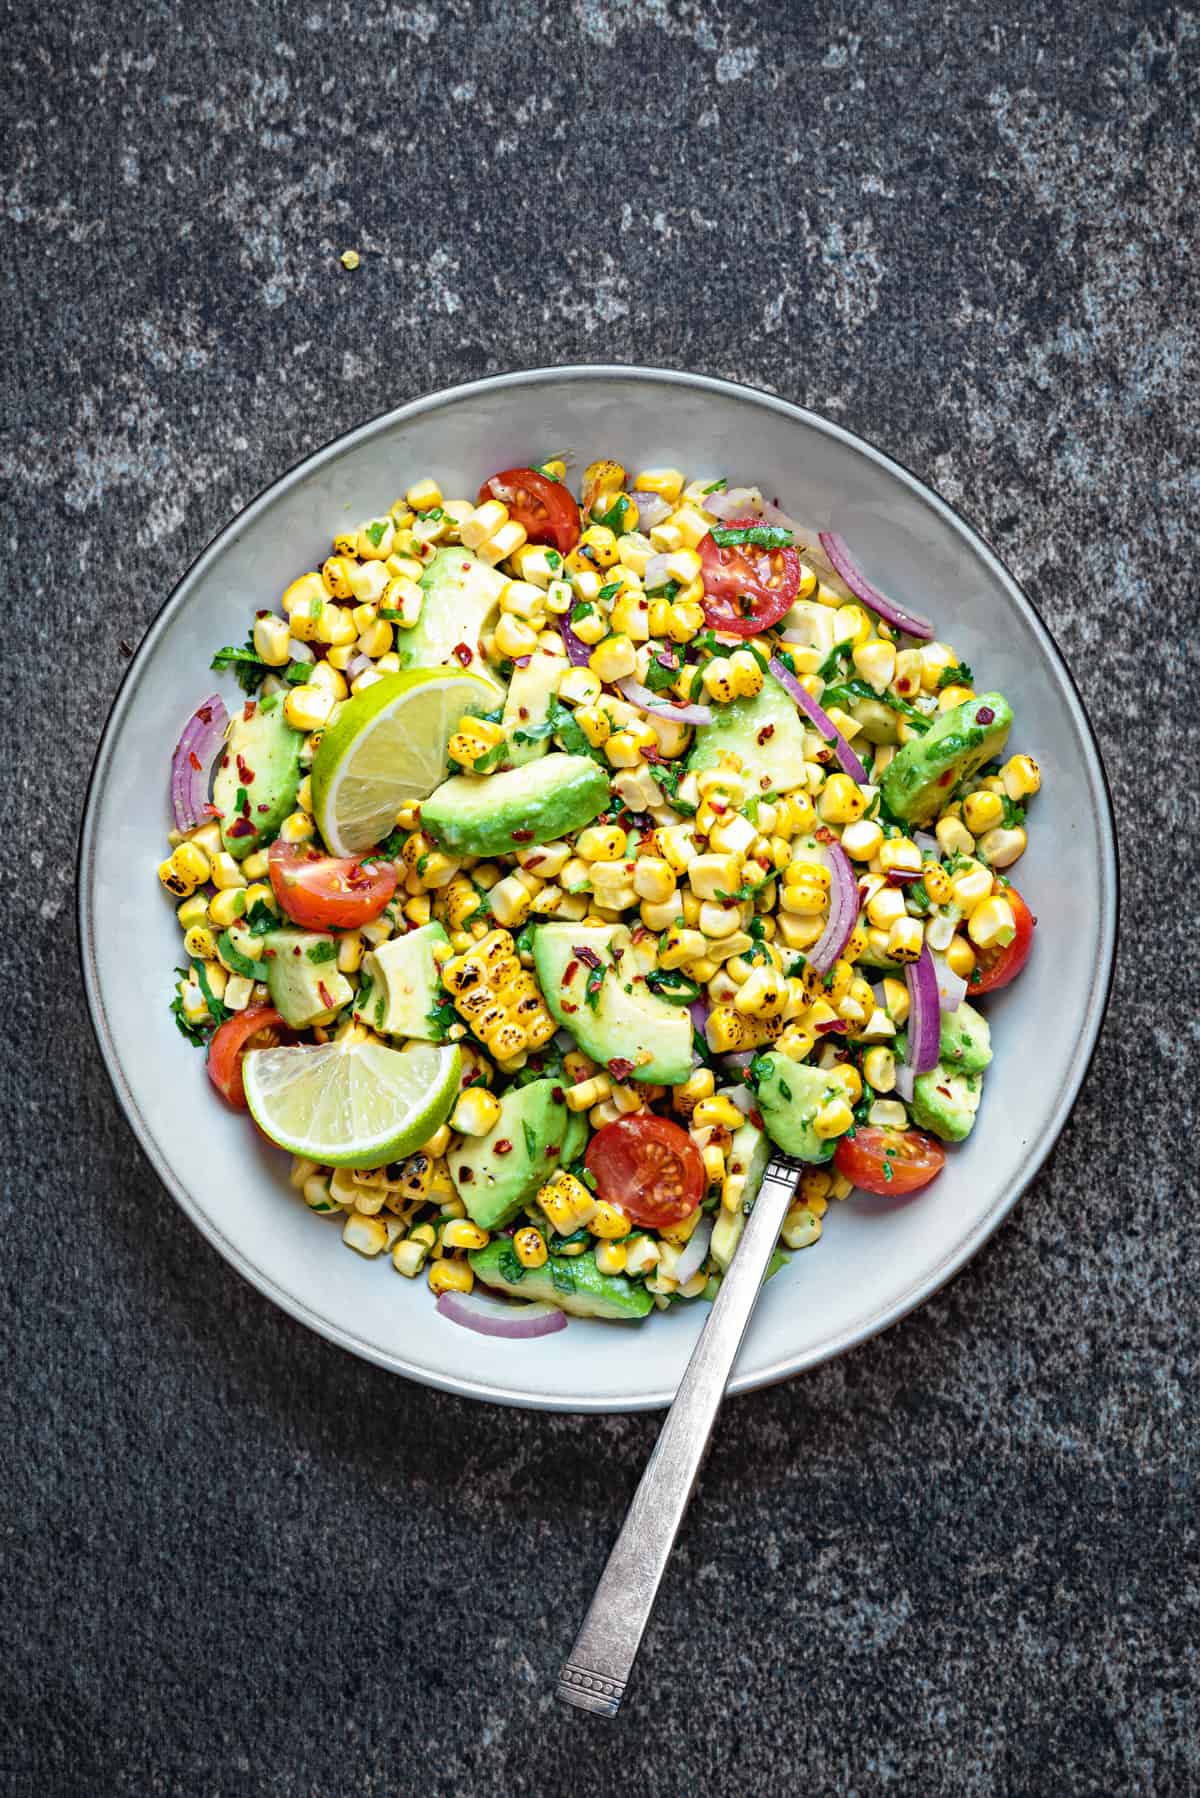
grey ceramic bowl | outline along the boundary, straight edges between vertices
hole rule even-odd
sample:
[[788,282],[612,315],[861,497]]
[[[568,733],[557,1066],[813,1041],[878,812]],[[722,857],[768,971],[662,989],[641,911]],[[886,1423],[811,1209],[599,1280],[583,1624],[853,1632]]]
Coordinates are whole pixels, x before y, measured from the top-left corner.
[[168,1012],[171,972],[180,956],[178,925],[153,876],[168,826],[167,761],[184,718],[215,682],[207,667],[216,645],[243,639],[253,607],[273,604],[289,578],[320,560],[337,528],[384,509],[417,474],[433,473],[448,494],[472,493],[494,469],[569,451],[578,467],[602,453],[636,467],[666,463],[760,484],[804,521],[843,532],[871,574],[897,599],[929,614],[986,685],[1009,694],[1018,719],[1012,745],[1033,752],[1045,773],[1018,882],[1040,920],[1033,960],[1021,981],[988,1001],[996,1051],[976,1129],[932,1189],[909,1204],[860,1197],[831,1209],[820,1244],[796,1257],[763,1291],[731,1388],[746,1391],[817,1365],[896,1321],[947,1281],[1002,1222],[1053,1146],[1083,1081],[1107,999],[1114,949],[1118,881],[1110,805],[1094,738],[1064,662],[1037,614],[992,551],[947,505],[902,467],[836,424],[773,397],[717,380],[664,371],[581,366],[488,379],[405,405],[318,451],[249,505],[210,545],[176,587],[136,653],[99,746],[82,836],[78,887],[86,993],[102,1054],[124,1110],[163,1184],[230,1264],[285,1310],[342,1346],[416,1380],[473,1397],[560,1410],[624,1411],[668,1404],[707,1312],[702,1305],[676,1307],[636,1327],[577,1320],[553,1339],[500,1343],[462,1330],[437,1315],[428,1288],[345,1250],[336,1224],[308,1213],[286,1184],[287,1161],[217,1101]]

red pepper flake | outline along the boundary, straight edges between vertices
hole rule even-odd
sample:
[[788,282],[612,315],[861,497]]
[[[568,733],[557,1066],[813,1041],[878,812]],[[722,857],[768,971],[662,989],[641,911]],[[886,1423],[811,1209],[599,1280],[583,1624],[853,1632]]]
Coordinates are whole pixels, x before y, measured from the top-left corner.
[[828,826],[822,824],[815,829],[814,834],[816,840],[824,844],[832,842],[834,839],[833,833]]
[[211,706],[205,705],[198,708],[196,715],[199,720],[205,724],[211,723],[213,715]]
[[955,770],[951,767],[938,777],[938,785],[943,787],[951,783],[954,777]]
[[821,1035],[832,1033],[846,1034],[848,1030],[848,1026],[846,1022],[838,1017],[827,1022],[817,1023],[814,1028],[816,1034]]
[[204,814],[210,817],[219,819],[224,816],[224,813],[212,803],[205,803],[201,808]]
[[512,1151],[513,1144],[510,1139],[504,1138],[497,1141],[493,1146],[493,1152],[497,1155],[506,1155]]
[[563,985],[569,985],[575,974],[578,970],[580,964],[578,960],[573,958],[567,965],[564,972],[563,981]]
[[230,761],[228,754],[226,754],[221,759],[220,765],[222,769],[228,768]]
[[535,833],[532,828],[514,830],[510,833],[512,841],[523,843],[528,842],[533,840]]
[[984,706],[979,708],[976,715],[976,720],[978,724],[986,726],[993,722],[995,714],[992,708]]
[[248,700],[243,709],[243,717],[244,721],[249,722],[254,716],[258,707],[254,700]]
[[321,998],[326,1007],[332,1009],[333,1004],[332,997],[324,981],[318,982],[318,991]]
[[456,1183],[468,1183],[472,1181],[474,1177],[472,1170],[468,1167],[464,1166],[459,1168],[455,1176]]
[[202,772],[202,763],[194,751],[189,752],[189,762],[194,771],[198,772]]
[[758,1110],[752,1108],[748,1115],[749,1119],[754,1126],[761,1131],[765,1131],[765,1126],[763,1118]]
[[911,690],[911,682],[908,677],[902,677],[895,682],[896,688],[899,693],[905,693]]
[[461,642],[453,647],[453,653],[463,667],[469,666],[473,658],[472,652],[467,644]]
[[607,1067],[613,1078],[619,1081],[625,1081],[634,1071],[634,1062],[622,1057],[615,1057],[608,1060]]
[[524,721],[528,719],[529,713],[528,708],[523,706],[518,706],[518,714],[521,720]]
[[775,726],[773,723],[763,726],[756,736],[756,740],[761,747],[775,734]]
[[252,822],[243,817],[237,819],[229,826],[228,835],[233,838],[240,838],[255,834],[255,828]]
[[940,1083],[935,1090],[941,1093],[948,1098],[952,1097],[951,1090],[946,1086]]
[[580,961],[592,969],[599,969],[602,964],[599,956],[596,951],[589,946],[572,945],[573,951]]
[[564,1000],[560,1000],[560,1009],[569,1014],[573,1014],[579,1010],[578,1004]]
[[561,1086],[556,1085],[552,1089],[552,1101],[560,1104],[565,1102],[565,1093]]
[[260,813],[265,813],[269,812],[270,808],[269,804],[264,802],[259,804],[256,809]]
[[255,780],[255,773],[246,763],[243,756],[239,753],[236,757],[236,764],[238,773],[242,780],[243,784],[249,785]]

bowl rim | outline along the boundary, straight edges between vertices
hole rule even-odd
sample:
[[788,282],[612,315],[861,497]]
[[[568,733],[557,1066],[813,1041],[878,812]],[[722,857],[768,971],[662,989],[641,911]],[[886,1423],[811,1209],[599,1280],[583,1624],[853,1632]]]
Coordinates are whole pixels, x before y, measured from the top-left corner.
[[750,384],[683,370],[636,364],[600,363],[525,368],[440,388],[377,414],[304,455],[252,497],[208,539],[172,587],[144,632],[114,694],[97,746],[84,796],[75,866],[77,943],[89,1019],[106,1073],[123,1113],[156,1175],[194,1225],[229,1265],[274,1304],[327,1340],[367,1361],[441,1391],[483,1402],[572,1414],[627,1412],[665,1408],[675,1398],[674,1386],[619,1400],[601,1390],[564,1400],[490,1382],[438,1373],[371,1344],[315,1311],[242,1254],[196,1203],[154,1138],[122,1068],[104,1008],[90,911],[97,847],[94,819],[117,735],[159,640],[211,560],[215,560],[229,538],[246,530],[291,483],[378,434],[464,397],[529,388],[550,381],[638,380],[748,400],[821,432],[875,461],[960,534],[1024,612],[1074,716],[1098,805],[1102,869],[1100,956],[1104,977],[1092,984],[1079,1038],[1082,1048],[1062,1083],[1051,1120],[1010,1190],[1001,1193],[968,1234],[891,1302],[852,1320],[824,1342],[732,1378],[727,1397],[767,1387],[830,1361],[902,1320],[953,1278],[993,1235],[1037,1176],[1062,1133],[1093,1061],[1114,981],[1120,901],[1120,870],[1113,799],[1097,736],[1071,669],[1036,605],[977,527],[896,457],[831,418]]

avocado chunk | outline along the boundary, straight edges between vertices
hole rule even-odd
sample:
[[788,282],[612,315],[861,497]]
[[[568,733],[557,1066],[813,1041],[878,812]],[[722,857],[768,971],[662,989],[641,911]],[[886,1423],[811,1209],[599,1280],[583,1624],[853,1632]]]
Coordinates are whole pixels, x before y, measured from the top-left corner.
[[[449,665],[464,666],[488,682],[499,696],[505,688],[485,660],[479,641],[489,627],[507,578],[464,547],[449,547],[438,550],[425,568],[420,583],[424,595],[417,625],[396,631],[395,651],[402,667],[428,668]],[[470,657],[465,663],[461,652],[464,646]]]
[[963,1000],[955,1011],[941,1013],[939,1057],[944,1065],[965,1073],[980,1073],[991,1062],[990,1028],[984,1016],[967,1002]]
[[807,728],[793,701],[778,682],[767,675],[760,693],[751,699],[738,699],[714,709],[714,723],[698,728],[688,763],[689,772],[700,772],[716,765],[721,754],[736,752],[749,776],[752,791],[760,796],[768,792],[783,793],[805,783],[804,741]]
[[287,724],[278,697],[255,703],[248,719],[244,711],[233,718],[214,781],[213,802],[219,812],[222,846],[238,861],[274,840],[284,819],[294,810],[300,778],[300,755],[305,736]]
[[932,821],[948,800],[956,787],[1004,749],[1014,717],[1007,701],[999,692],[974,697],[937,717],[928,732],[905,743],[883,773],[880,785],[884,802],[896,818],[918,825]]
[[590,1130],[585,1113],[568,1112],[567,1125],[560,1151],[560,1166],[568,1166],[582,1158],[590,1136]]
[[982,1078],[981,1073],[953,1071],[939,1061],[934,1068],[916,1077],[910,1111],[913,1123],[946,1141],[957,1142],[966,1139],[973,1127],[981,1096]]
[[692,1073],[692,1024],[687,1008],[672,1005],[649,990],[634,954],[630,934],[626,926],[550,923],[536,928],[533,940],[535,970],[547,1005],[557,1022],[569,1029],[586,1054],[609,1067],[616,1078],[668,1085],[682,1084]]
[[553,754],[525,766],[484,776],[460,775],[449,778],[421,805],[421,826],[451,855],[486,855],[512,853],[527,846],[559,839],[585,826],[605,808],[609,799],[608,773],[588,756]]
[[758,1105],[769,1137],[786,1153],[806,1162],[821,1163],[832,1159],[836,1145],[835,1140],[824,1140],[816,1135],[813,1124],[817,1112],[828,1099],[845,1092],[824,1070],[809,1063],[798,1063],[776,1049],[755,1058],[752,1068]]
[[569,1117],[560,1084],[548,1079],[513,1088],[500,1100],[501,1112],[495,1127],[484,1137],[464,1137],[446,1156],[451,1176],[472,1221],[484,1229],[499,1229],[511,1221],[558,1166]]
[[727,1271],[744,1229],[746,1220],[746,1206],[751,1204],[757,1195],[769,1157],[769,1142],[763,1131],[747,1119],[733,1135],[726,1163],[728,1174],[741,1173],[746,1179],[741,1201],[732,1212],[722,1205],[717,1214],[710,1242],[710,1254],[723,1273]]
[[447,934],[440,923],[432,922],[397,938],[390,939],[363,957],[362,976],[371,983],[362,1002],[363,984],[355,1015],[383,1034],[438,1042],[444,1033],[436,1019],[432,1017],[440,1001],[438,966],[433,953],[435,945],[449,946]]
[[501,722],[510,740],[506,762],[515,768],[542,757],[550,747],[549,735],[545,731],[551,707],[557,693],[558,683],[569,664],[564,658],[541,650],[534,650],[524,666],[514,666]]
[[593,1249],[574,1258],[550,1255],[540,1269],[522,1269],[508,1240],[501,1239],[490,1242],[485,1248],[471,1252],[468,1259],[475,1276],[488,1285],[522,1299],[551,1303],[574,1315],[612,1320],[641,1320],[653,1307],[653,1297],[640,1282],[636,1283],[621,1275],[603,1275],[597,1268]]
[[297,1029],[330,1022],[353,996],[352,987],[336,967],[336,943],[330,935],[282,927],[265,935],[263,958],[271,1002],[287,1024]]

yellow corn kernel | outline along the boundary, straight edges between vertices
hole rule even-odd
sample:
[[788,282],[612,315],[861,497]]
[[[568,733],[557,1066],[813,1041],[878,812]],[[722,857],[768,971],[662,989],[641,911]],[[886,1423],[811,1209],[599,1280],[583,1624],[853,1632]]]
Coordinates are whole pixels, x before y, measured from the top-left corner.
[[886,1046],[878,1045],[868,1050],[863,1059],[863,1073],[867,1083],[875,1092],[886,1093],[894,1090],[896,1079],[896,1065],[894,1053]]
[[881,827],[873,820],[865,817],[844,827],[841,842],[846,854],[855,860],[870,861],[880,850],[883,840]]
[[731,702],[737,695],[737,688],[733,672],[731,659],[723,656],[714,656],[704,667],[702,673],[702,685],[711,699],[722,704]]
[[974,697],[974,689],[968,686],[955,684],[942,689],[938,696],[938,711],[943,712],[953,709]]
[[[968,980],[975,968],[977,959],[973,948],[968,940],[960,934],[956,934],[944,952],[944,959],[949,969],[961,978]],[[904,1022],[898,1017],[896,1022]]]
[[392,621],[401,629],[412,629],[419,622],[424,598],[424,592],[417,580],[409,576],[398,575],[389,581],[381,597],[380,603],[382,608],[397,615]]
[[962,802],[963,820],[968,830],[977,838],[985,832],[1001,822],[1003,815],[1003,802],[999,796],[986,790],[969,793]]
[[430,511],[441,507],[443,503],[443,494],[437,482],[431,477],[424,477],[407,488],[404,496],[407,507],[414,512]]
[[884,1003],[887,1014],[896,1025],[903,1026],[908,1017],[910,1005],[909,994],[905,982],[886,975],[882,983]]
[[694,550],[709,533],[712,521],[693,505],[685,504],[677,507],[669,522],[679,534],[682,545]]
[[610,527],[603,525],[591,525],[581,535],[578,547],[581,552],[590,552],[588,558],[597,567],[605,571],[618,561],[617,540],[616,535]]
[[626,832],[617,825],[587,827],[580,832],[576,846],[579,856],[589,862],[613,862],[625,859],[626,851]]
[[753,697],[762,691],[764,680],[763,671],[755,657],[747,650],[737,650],[729,659],[729,669],[734,685],[736,697]]
[[817,1111],[812,1126],[815,1134],[824,1141],[843,1135],[854,1125],[854,1114],[846,1097],[840,1095],[826,1101]]
[[311,682],[291,687],[284,700],[283,709],[286,722],[295,729],[307,732],[318,731],[326,724],[336,702],[332,694]]
[[699,1098],[692,1112],[692,1123],[694,1128],[716,1127],[732,1131],[738,1129],[744,1121],[743,1115],[724,1093]]
[[532,896],[522,882],[513,874],[502,879],[492,890],[489,896],[492,914],[498,924],[506,928],[519,928],[528,918]]
[[931,900],[940,905],[949,903],[952,898],[950,879],[939,862],[930,859],[923,861],[921,871],[922,881]]
[[948,857],[958,854],[971,856],[975,849],[975,842],[960,818],[949,812],[938,820],[934,832],[943,855]]
[[1009,900],[1000,893],[983,900],[972,912],[968,924],[968,935],[975,946],[982,949],[1004,947],[1013,940],[1016,930],[1014,913]]
[[664,905],[672,901],[676,893],[677,881],[675,872],[665,859],[653,856],[645,856],[638,859],[634,868],[632,880],[635,891],[642,900],[652,905]]
[[544,1265],[548,1257],[547,1245],[541,1232],[530,1225],[515,1231],[512,1240],[514,1252],[520,1265],[525,1268],[535,1269]]
[[684,873],[697,856],[698,852],[694,831],[688,823],[658,828],[655,834],[655,840],[660,856],[676,874]]
[[514,659],[532,654],[538,646],[538,633],[530,624],[509,613],[502,613],[497,622],[494,634],[495,649],[502,655]]
[[577,707],[575,714],[575,719],[593,747],[604,747],[612,733],[611,719],[601,705],[585,704]]
[[592,650],[588,664],[594,674],[603,682],[611,684],[634,674],[637,668],[636,647],[627,635],[615,634],[607,637]]
[[559,1235],[568,1235],[589,1224],[596,1210],[597,1202],[586,1186],[573,1175],[561,1170],[537,1193],[537,1203]]
[[800,1204],[793,1204],[787,1212],[780,1238],[788,1249],[796,1250],[809,1246],[820,1238],[822,1231],[821,1222],[810,1209]]
[[465,1217],[452,1219],[444,1228],[441,1240],[444,1248],[455,1249],[477,1250],[486,1246],[489,1240],[489,1234]]
[[606,1201],[596,1201],[594,1213],[586,1226],[593,1236],[606,1240],[618,1240],[628,1235],[632,1227],[630,1218],[618,1207]]
[[624,1241],[600,1240],[595,1249],[595,1265],[600,1273],[610,1275],[620,1274],[626,1271],[628,1256],[628,1250]]
[[828,1070],[831,1083],[841,1086],[849,1103],[853,1106],[861,1099],[863,1090],[863,1081],[858,1069],[850,1063],[841,1063]]
[[477,551],[508,521],[508,510],[499,500],[489,499],[473,511],[460,525],[460,539],[464,546]]
[[888,839],[882,844],[879,853],[880,866],[884,872],[890,872],[895,870],[907,872],[919,872],[922,860],[921,852],[914,841],[904,836],[897,836]]
[[345,1244],[370,1259],[387,1248],[388,1232],[386,1226],[379,1218],[354,1211],[347,1216],[343,1227],[342,1238]]
[[811,832],[816,825],[816,813],[811,800],[807,794],[794,791],[784,796],[776,803],[776,833],[788,839]]
[[860,639],[851,653],[856,672],[879,695],[883,694],[895,676],[897,657],[894,645],[880,639]]
[[687,644],[704,628],[706,620],[702,605],[698,601],[677,597],[670,605],[667,634],[672,642],[678,644]]
[[310,841],[315,833],[315,827],[311,818],[300,809],[286,817],[280,827],[279,836],[281,841],[294,844]]
[[515,520],[510,519],[497,529],[477,551],[480,559],[494,567],[512,555],[525,544],[528,537],[524,527]]
[[601,696],[601,683],[590,668],[575,666],[566,668],[558,683],[558,696],[564,703],[576,706],[594,706]]
[[1029,755],[1017,754],[1010,758],[1001,768],[1000,777],[1009,798],[1015,802],[1035,793],[1040,789],[1041,776],[1038,764]]
[[800,915],[787,911],[781,911],[777,918],[778,934],[785,947],[794,951],[802,951],[812,946],[822,934],[825,921],[823,915],[819,913]]
[[866,809],[867,800],[861,789],[848,775],[839,772],[829,776],[821,794],[819,806],[820,814],[825,823],[849,824],[857,821]]
[[644,594],[631,589],[623,593],[614,601],[610,616],[611,629],[615,632],[626,636],[635,644],[645,644],[651,636],[650,611],[649,603]]
[[476,1280],[468,1261],[440,1259],[431,1263],[427,1277],[429,1286],[434,1293],[453,1292],[470,1293]]
[[501,1115],[501,1106],[492,1093],[480,1086],[471,1086],[461,1093],[457,1101],[450,1121],[453,1128],[463,1134],[474,1136],[485,1136],[495,1127]]
[[990,870],[975,861],[951,877],[950,884],[954,902],[967,916],[991,894],[993,882]]
[[887,941],[887,952],[889,959],[901,962],[915,961],[919,958],[924,938],[923,926],[920,920],[906,915],[896,920],[890,928]]
[[643,471],[636,476],[633,485],[634,496],[639,492],[656,494],[673,506],[677,503],[683,490],[684,478],[682,471],[674,468],[656,468]]
[[743,1015],[754,1018],[782,1017],[788,992],[787,983],[777,969],[769,965],[756,966],[739,988],[733,1000],[734,1008]]
[[619,769],[631,769],[637,767],[643,756],[645,745],[633,732],[624,730],[613,733],[604,744],[605,755],[611,765]]
[[993,868],[1006,868],[1022,856],[1027,846],[1027,834],[1023,827],[1018,826],[1013,828],[995,828],[988,831],[980,838],[978,845],[979,852]]
[[855,603],[845,603],[838,606],[834,619],[834,639],[838,644],[849,642],[856,647],[867,644],[872,634],[870,620],[863,608]]

